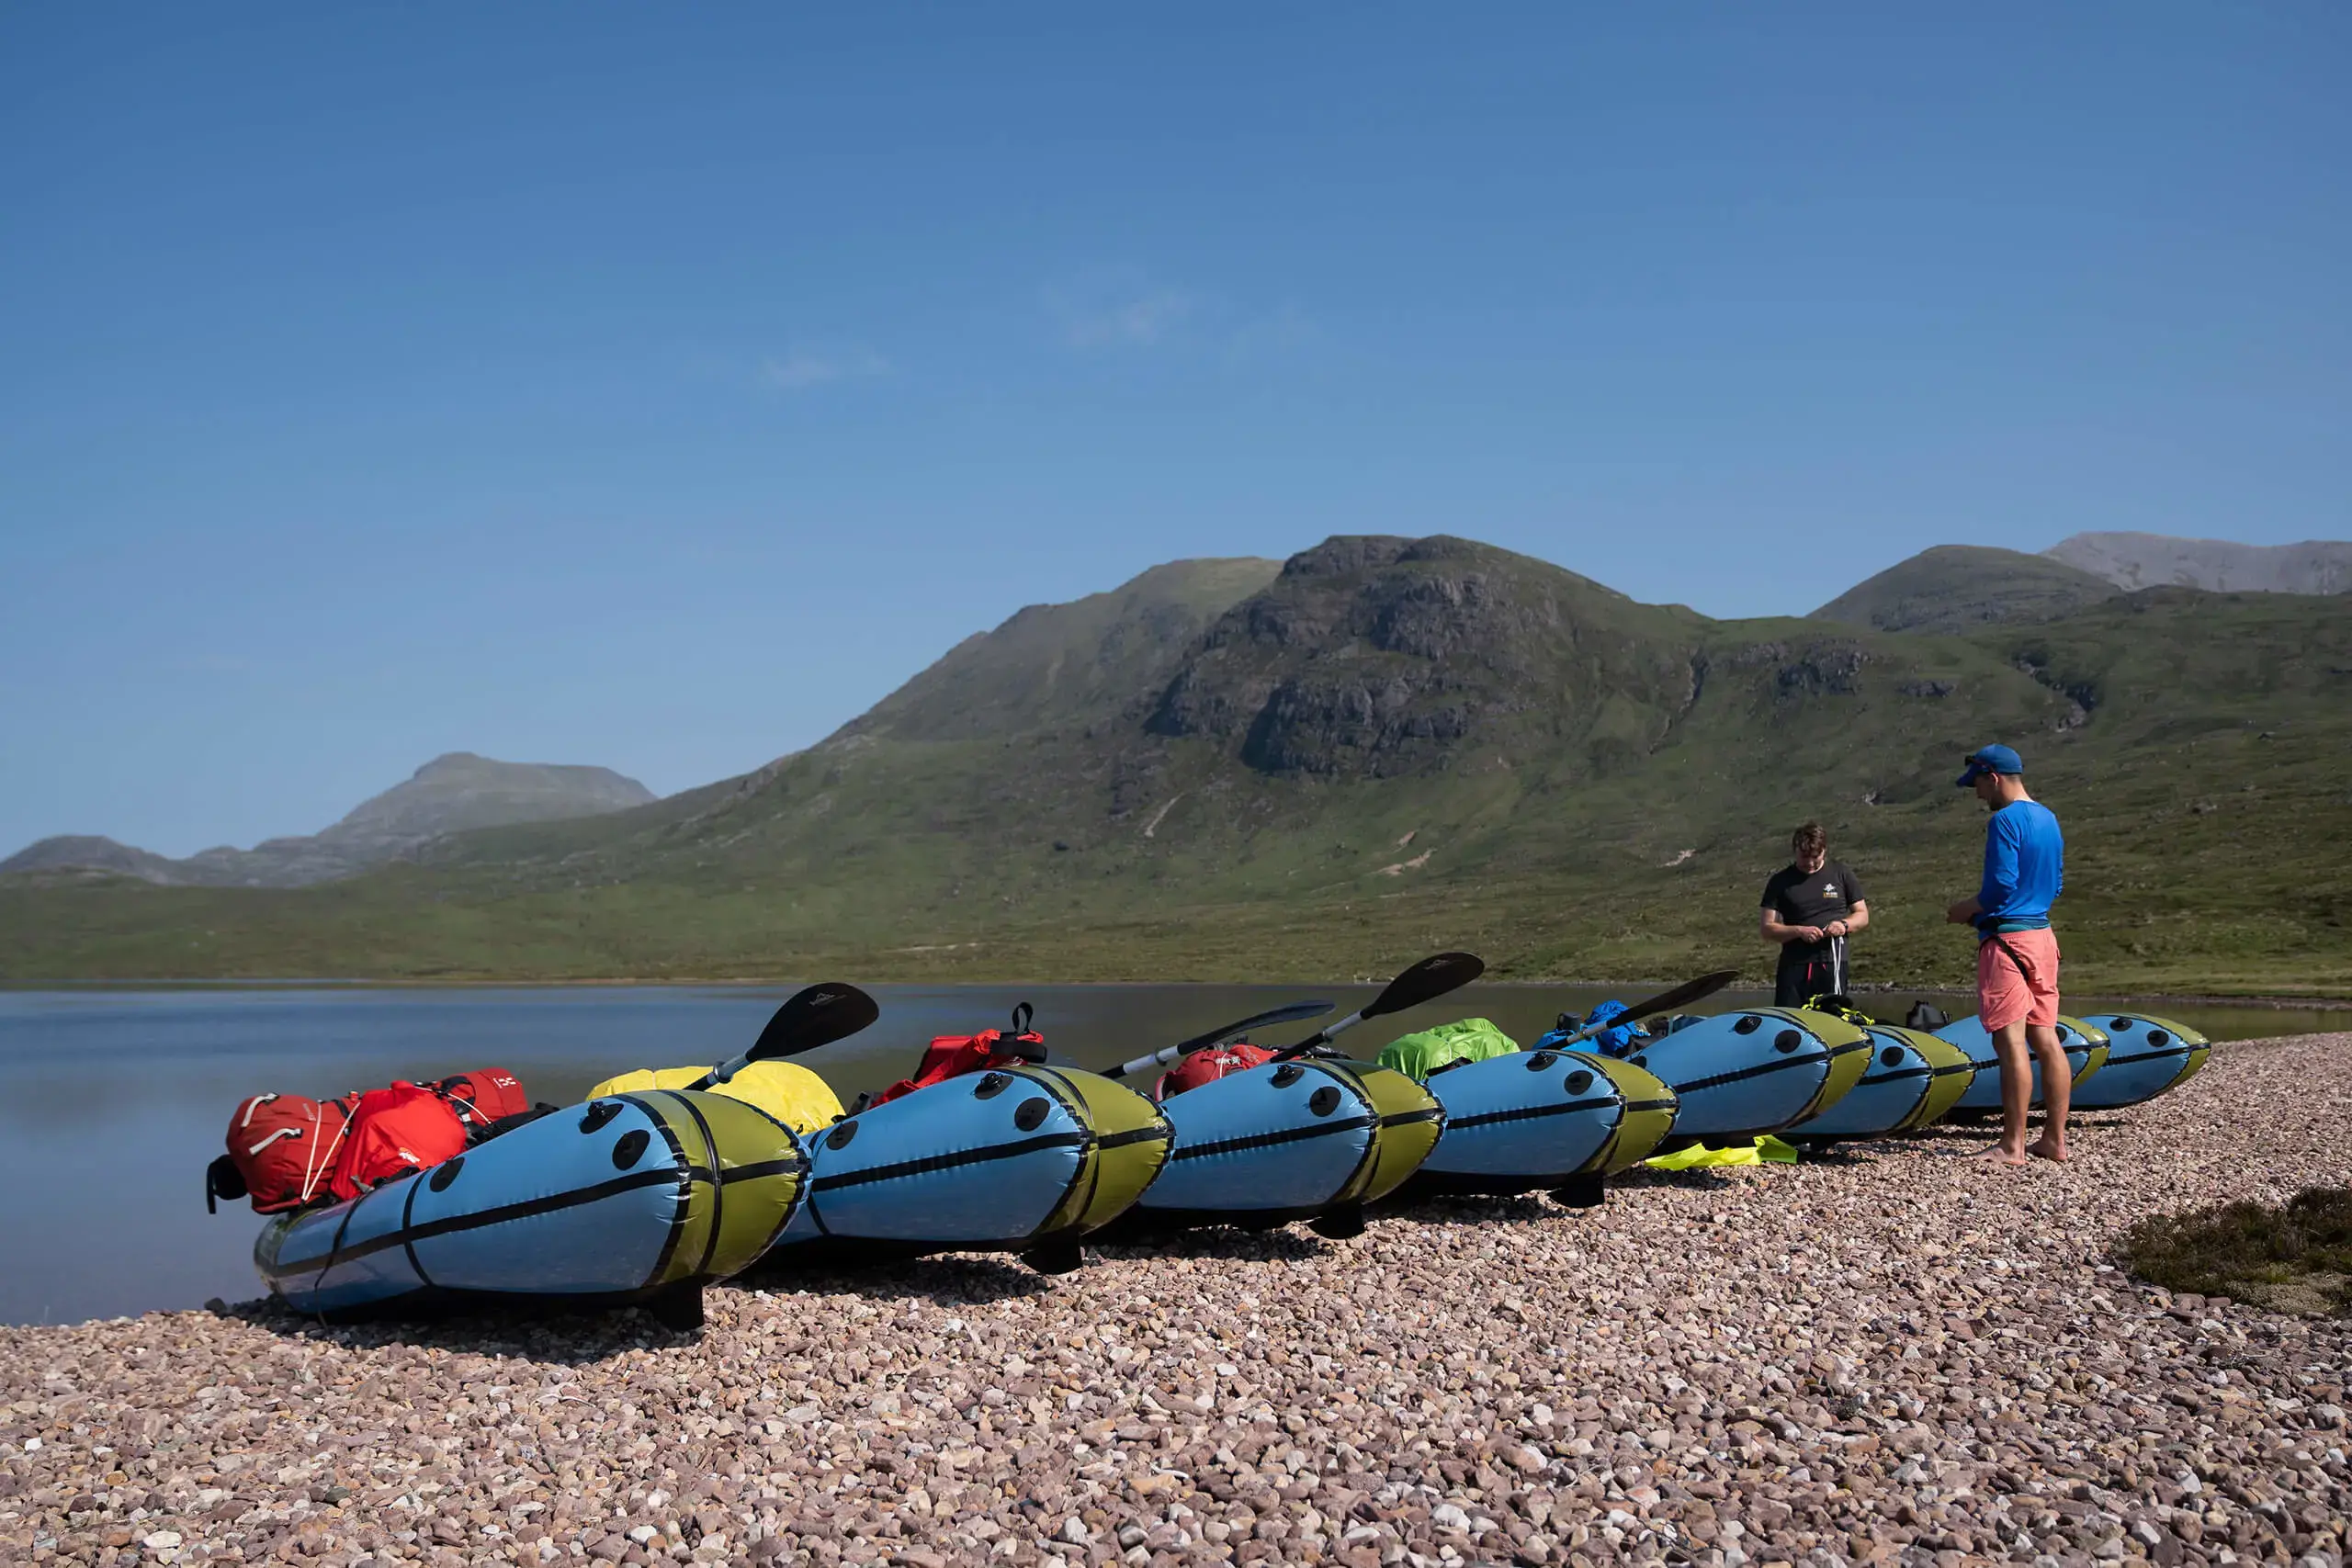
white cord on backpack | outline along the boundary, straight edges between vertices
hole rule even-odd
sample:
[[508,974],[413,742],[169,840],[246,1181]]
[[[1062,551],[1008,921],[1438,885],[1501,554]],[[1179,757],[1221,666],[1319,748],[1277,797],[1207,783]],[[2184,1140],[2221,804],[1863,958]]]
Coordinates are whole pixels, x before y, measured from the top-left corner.
[[[335,1151],[348,1131],[351,1118],[347,1111],[334,1140],[326,1145],[314,1174],[307,1158],[301,1198],[307,1203],[312,1196],[319,1182],[325,1179]],[[313,1115],[322,1115],[325,1104],[320,1104]]]

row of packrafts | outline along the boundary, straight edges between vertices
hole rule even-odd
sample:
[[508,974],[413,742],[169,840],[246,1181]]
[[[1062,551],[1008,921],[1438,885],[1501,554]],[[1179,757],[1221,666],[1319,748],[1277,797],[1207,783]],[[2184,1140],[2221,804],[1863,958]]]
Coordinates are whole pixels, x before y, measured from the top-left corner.
[[[945,1250],[1012,1249],[1048,1273],[1077,1265],[1080,1236],[1206,1223],[1267,1228],[1303,1219],[1331,1236],[1355,1233],[1366,1205],[1433,1192],[1549,1192],[1571,1205],[1599,1201],[1605,1179],[1666,1149],[1778,1133],[1796,1139],[1876,1136],[1917,1129],[1951,1111],[1999,1107],[1991,1041],[1973,1018],[1931,1033],[1770,1007],[1684,1020],[1622,1061],[1571,1049],[1517,1050],[1480,1020],[1399,1041],[1381,1054],[1427,1077],[1377,1064],[1310,1056],[1238,1070],[1158,1103],[1095,1073],[1009,1059],[824,1124],[808,1107],[838,1104],[814,1076],[792,1063],[758,1062],[716,1093],[656,1086],[698,1080],[705,1068],[635,1074],[599,1087],[586,1103],[514,1127],[454,1158],[341,1203],[280,1216],[258,1238],[255,1261],[270,1288],[299,1311],[336,1319],[496,1297],[576,1304],[648,1303],[668,1322],[698,1323],[701,1289],[766,1259],[772,1267]],[[2165,1020],[2111,1014],[2063,1023],[2079,1109],[2137,1104],[2188,1078],[2207,1057],[2203,1036]],[[759,1101],[805,1122],[799,1134]]]

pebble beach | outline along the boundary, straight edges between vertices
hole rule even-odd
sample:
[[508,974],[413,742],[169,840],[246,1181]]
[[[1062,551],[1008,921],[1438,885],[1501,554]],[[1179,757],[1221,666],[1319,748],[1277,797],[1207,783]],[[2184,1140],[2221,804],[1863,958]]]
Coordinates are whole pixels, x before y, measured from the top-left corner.
[[259,1304],[0,1332],[0,1562],[78,1563],[843,1563],[1574,1562],[1631,1558],[1701,1562],[2342,1562],[2352,1501],[2346,1408],[2352,1324],[2163,1292],[2115,1269],[2113,1238],[2141,1215],[2352,1180],[2352,1033],[2223,1044],[2200,1077],[2147,1108],[2085,1118],[2073,1163],[2010,1170],[1963,1158],[1990,1134],[1953,1129],[1775,1167],[1624,1178],[1602,1208],[1570,1212],[1539,1200],[1444,1201],[1385,1215],[1357,1240],[1212,1231],[1149,1247],[1106,1247],[1080,1272],[1048,1281],[1007,1259],[964,1256],[812,1279],[759,1275],[709,1293],[704,1331],[673,1335],[637,1312],[327,1329]]

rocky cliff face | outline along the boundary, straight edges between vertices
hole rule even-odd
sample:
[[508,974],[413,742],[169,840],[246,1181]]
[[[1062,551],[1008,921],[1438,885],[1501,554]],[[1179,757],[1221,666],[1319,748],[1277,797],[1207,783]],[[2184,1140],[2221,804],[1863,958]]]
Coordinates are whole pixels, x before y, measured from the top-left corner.
[[1490,547],[1441,535],[1418,540],[1382,536],[1337,537],[1289,559],[1273,584],[1222,615],[1199,639],[1154,702],[1145,726],[1156,735],[1224,741],[1247,766],[1266,773],[1385,776],[1437,765],[1476,738],[1499,739],[1530,722],[1574,724],[1607,699],[1622,698],[1666,718],[1687,698],[1692,648],[1690,629],[1675,611],[1643,605],[1562,569]]

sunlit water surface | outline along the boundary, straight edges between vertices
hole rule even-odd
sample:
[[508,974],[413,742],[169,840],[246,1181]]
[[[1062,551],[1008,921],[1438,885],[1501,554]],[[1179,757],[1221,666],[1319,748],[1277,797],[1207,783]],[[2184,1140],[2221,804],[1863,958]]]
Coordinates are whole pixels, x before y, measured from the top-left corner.
[[[495,1065],[515,1070],[535,1100],[571,1103],[603,1077],[634,1066],[713,1063],[751,1043],[788,987],[519,987],[515,988],[194,988],[0,992],[0,1322],[66,1321],[258,1295],[249,1248],[261,1222],[243,1202],[206,1214],[202,1172],[220,1151],[229,1112],[244,1096],[271,1089],[318,1096]],[[867,1032],[808,1056],[845,1100],[907,1073],[928,1037],[1001,1025],[1016,1001],[1030,1000],[1056,1058],[1099,1067],[1306,995],[1357,1007],[1374,988],[1205,986],[873,987],[883,1020]],[[1532,1041],[1565,1009],[1583,1012],[1605,993],[1582,987],[1481,986],[1416,1011],[1364,1025],[1346,1038],[1356,1054],[1369,1056],[1396,1034],[1469,1014],[1485,1014],[1521,1042]],[[2221,1039],[2343,1028],[2345,1013],[2193,1006],[2163,1010]],[[1873,1010],[1897,1017],[1910,998],[1873,998]],[[1724,992],[1702,1010],[1718,1010],[1756,998]],[[2096,1000],[2068,998],[2070,1011],[2098,1010]],[[1310,1026],[1295,1026],[1269,1042],[1295,1038]]]

